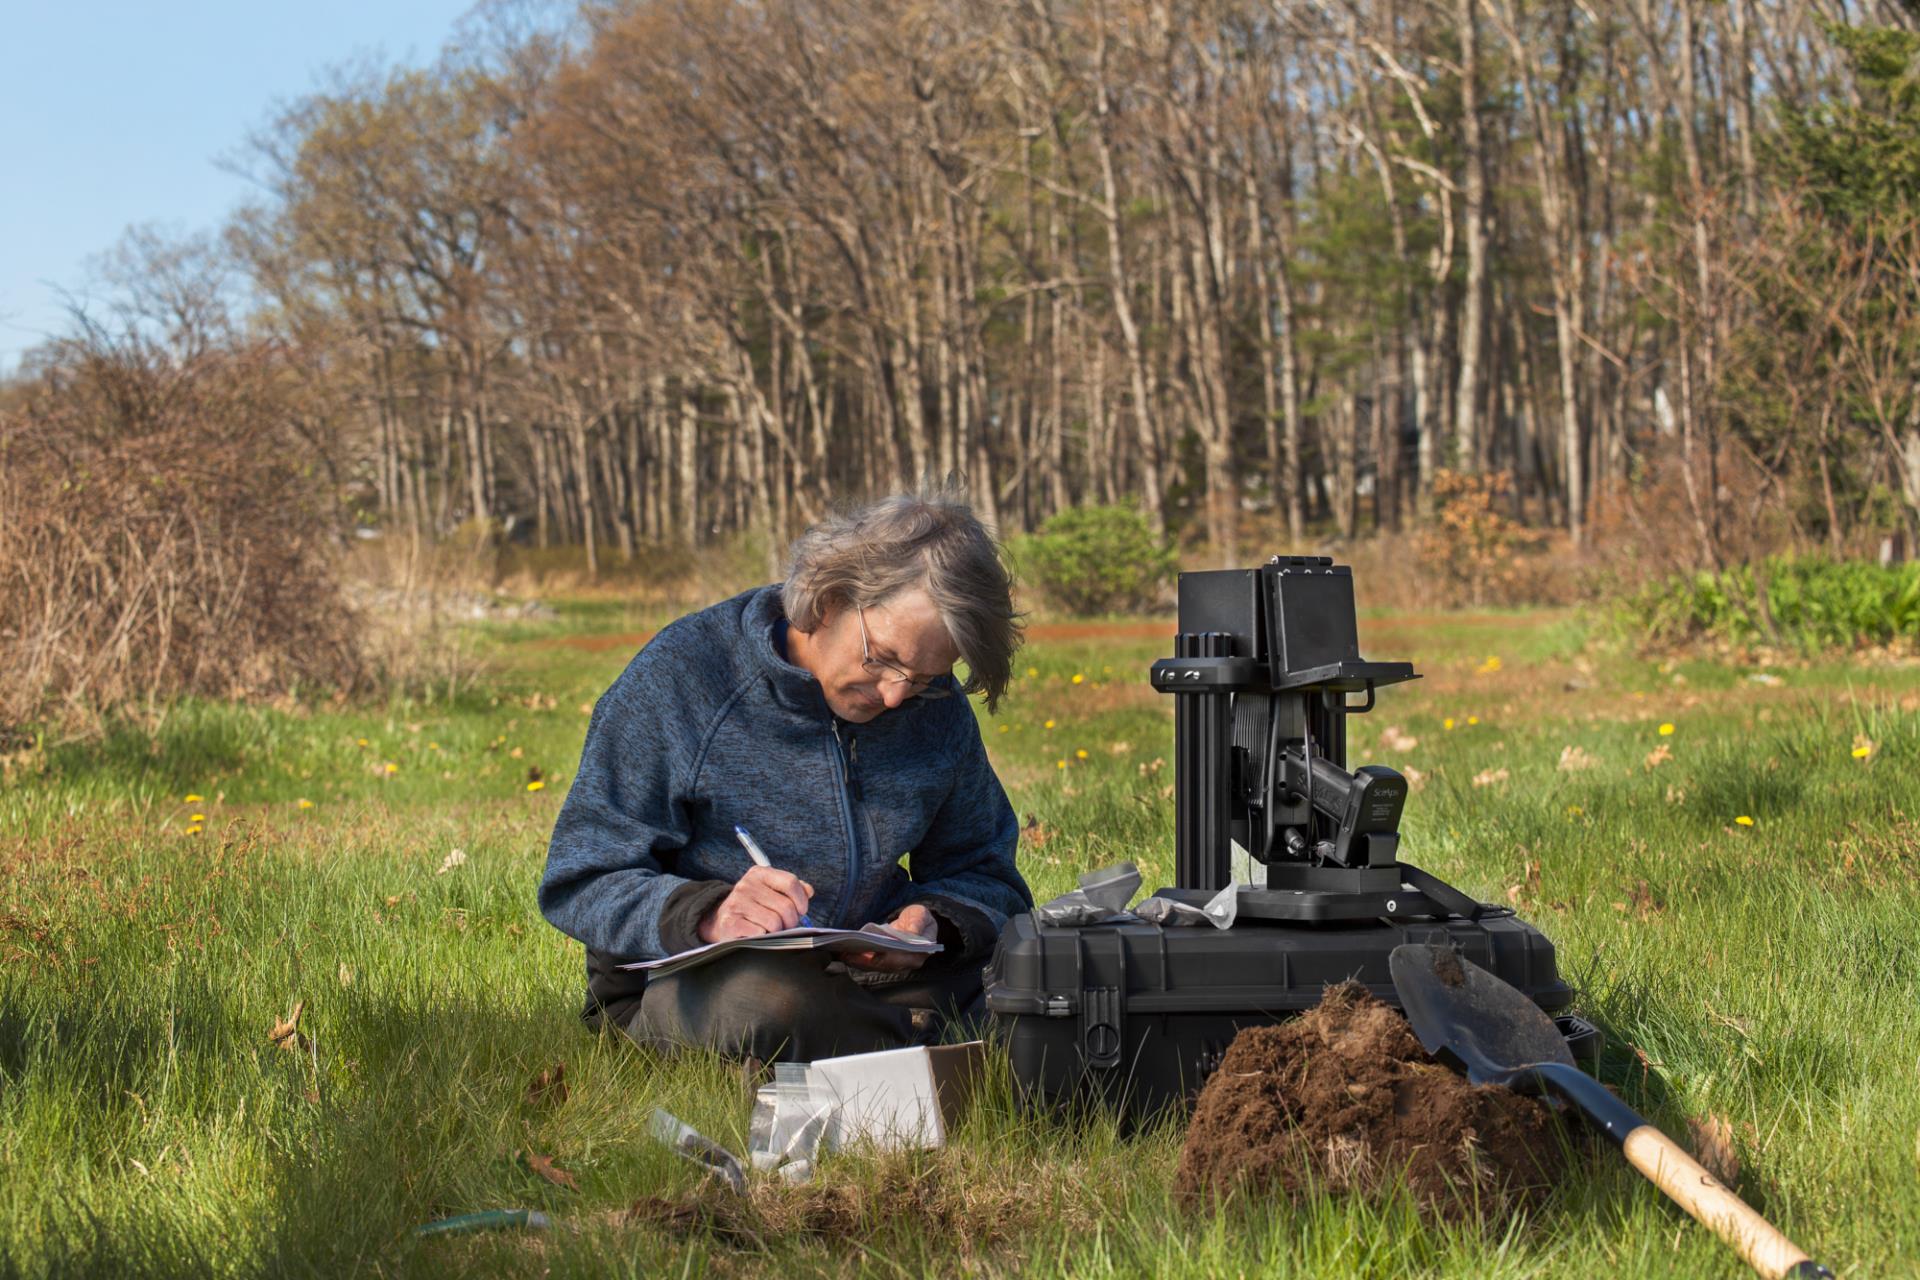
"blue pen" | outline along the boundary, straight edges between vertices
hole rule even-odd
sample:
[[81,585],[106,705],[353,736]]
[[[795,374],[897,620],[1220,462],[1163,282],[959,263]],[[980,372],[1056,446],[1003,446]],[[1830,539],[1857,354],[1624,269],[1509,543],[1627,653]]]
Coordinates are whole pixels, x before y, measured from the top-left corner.
[[[773,865],[766,854],[744,827],[736,824],[734,828],[736,836],[751,858],[758,866],[771,869]],[[800,927],[813,927],[807,913],[802,913],[799,920]]]

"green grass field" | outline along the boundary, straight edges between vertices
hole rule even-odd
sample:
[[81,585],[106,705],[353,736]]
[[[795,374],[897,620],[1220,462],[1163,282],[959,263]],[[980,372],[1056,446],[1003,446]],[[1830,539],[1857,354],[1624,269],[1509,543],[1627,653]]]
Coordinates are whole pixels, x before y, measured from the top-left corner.
[[[738,1074],[713,1059],[664,1062],[578,1024],[582,949],[543,923],[533,900],[548,831],[575,764],[589,706],[660,617],[602,604],[484,632],[493,675],[458,700],[332,710],[182,706],[159,731],[15,758],[0,789],[0,1275],[893,1275],[1738,1276],[1739,1261],[1605,1151],[1532,1217],[1427,1224],[1403,1198],[1241,1202],[1193,1217],[1168,1192],[1182,1136],[1172,1125],[1124,1138],[1108,1122],[1023,1116],[1001,1079],[982,1094],[951,1147],[907,1159],[846,1154],[827,1161],[814,1188],[765,1192],[754,1214],[631,1222],[628,1205],[697,1188],[697,1173],[645,1137],[656,1104],[741,1150],[750,1106]],[[1383,693],[1352,754],[1417,774],[1405,834],[1406,857],[1491,900],[1512,901],[1554,939],[1584,1011],[1609,1032],[1605,1075],[1669,1131],[1724,1120],[1741,1163],[1740,1192],[1844,1276],[1920,1274],[1920,685],[1912,670],[1836,662],[1755,672],[1696,661],[1665,665],[1603,647],[1572,615],[1529,613],[1364,620],[1369,655],[1412,659],[1428,678]],[[1143,677],[1171,625],[1040,631],[987,741],[1026,828],[1020,858],[1038,896],[1065,890],[1084,869],[1131,857],[1154,886],[1171,878],[1172,717]],[[445,1215],[501,1206],[545,1209],[560,1229],[414,1240],[412,1226]],[[568,1100],[529,1100],[529,1081],[564,1062]],[[578,1188],[540,1179],[517,1153],[551,1157]],[[270,1038],[298,1001],[305,1009],[291,1049]]]

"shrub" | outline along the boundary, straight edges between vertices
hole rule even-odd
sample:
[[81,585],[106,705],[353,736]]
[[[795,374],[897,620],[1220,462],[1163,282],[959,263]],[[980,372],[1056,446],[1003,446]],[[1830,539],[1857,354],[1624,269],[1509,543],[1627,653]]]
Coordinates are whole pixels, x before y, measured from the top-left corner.
[[134,337],[114,341],[97,337],[66,344],[0,421],[0,726],[85,721],[104,712],[184,694],[230,697],[287,692],[302,684],[348,688],[364,676],[352,618],[334,579],[334,509],[318,479],[313,449],[298,437],[287,369],[274,351],[264,346],[214,347],[179,354]]
[[1036,532],[1014,540],[1012,550],[1021,572],[1063,610],[1080,616],[1156,607],[1177,566],[1175,554],[1137,509],[1121,506],[1088,506],[1061,511],[1046,521]]
[[1623,604],[1624,619],[1657,645],[1707,639],[1734,644],[1781,644],[1807,653],[1872,645],[1913,645],[1920,640],[1920,563],[1883,566],[1871,563],[1810,558],[1770,557],[1758,563],[1737,566],[1720,573],[1704,572],[1670,577],[1629,596]]
[[1531,603],[1539,600],[1540,552],[1547,540],[1545,535],[1528,529],[1499,508],[1510,487],[1509,473],[1474,474],[1443,470],[1435,473],[1433,488],[1434,517],[1415,534],[1416,557],[1426,576],[1430,599],[1474,605]]

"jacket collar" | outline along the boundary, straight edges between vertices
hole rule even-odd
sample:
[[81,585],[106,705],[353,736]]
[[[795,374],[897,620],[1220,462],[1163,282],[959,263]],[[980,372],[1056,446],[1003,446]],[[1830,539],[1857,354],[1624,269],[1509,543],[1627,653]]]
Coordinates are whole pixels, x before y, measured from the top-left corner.
[[752,592],[742,615],[743,641],[770,681],[775,702],[794,711],[827,720],[832,714],[819,681],[812,673],[781,656],[775,643],[776,626],[785,620],[780,584],[771,584]]

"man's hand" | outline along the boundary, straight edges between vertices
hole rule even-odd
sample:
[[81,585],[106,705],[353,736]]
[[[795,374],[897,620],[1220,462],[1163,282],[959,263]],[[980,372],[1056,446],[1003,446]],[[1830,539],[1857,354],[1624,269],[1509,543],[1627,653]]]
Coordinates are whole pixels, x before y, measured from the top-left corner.
[[701,919],[696,931],[701,942],[712,943],[750,937],[796,927],[812,896],[813,887],[791,873],[783,870],[754,866],[747,871],[722,900]]
[[[842,954],[841,960],[849,966],[877,972],[906,972],[922,967],[927,957],[923,954],[888,952],[851,952]],[[937,920],[924,905],[915,904],[905,908],[888,924],[895,929],[933,940],[938,938]]]

